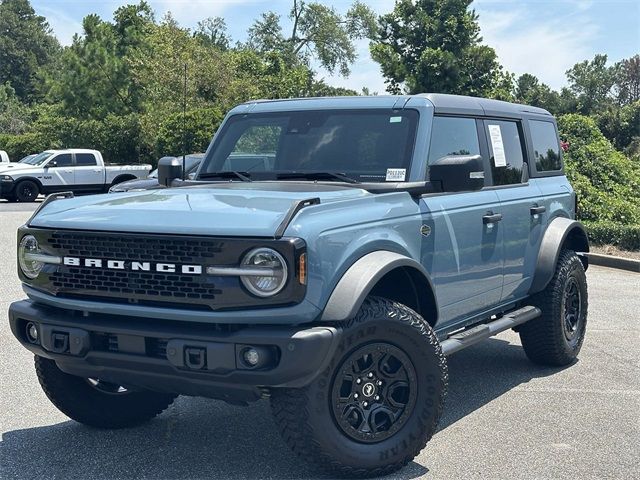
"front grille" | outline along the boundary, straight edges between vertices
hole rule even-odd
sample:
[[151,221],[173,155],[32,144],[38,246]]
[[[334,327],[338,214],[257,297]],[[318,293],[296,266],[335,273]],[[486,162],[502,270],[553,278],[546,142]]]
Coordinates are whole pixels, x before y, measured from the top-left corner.
[[57,289],[109,292],[118,296],[135,294],[136,295],[168,299],[172,301],[189,299],[198,301],[203,300],[214,300],[221,290],[216,288],[214,284],[204,282],[198,277],[175,274],[144,272],[145,273],[114,270],[101,270],[93,268],[79,268],[73,267],[50,275],[51,282]]
[[[103,266],[71,265],[46,265],[38,279],[28,282],[35,287],[60,297],[79,298],[120,303],[197,310],[219,310],[245,308],[255,308],[294,303],[302,299],[305,288],[293,280],[280,294],[268,299],[255,297],[245,290],[238,277],[222,277],[199,274],[182,273],[182,266],[198,266],[206,273],[206,266],[238,266],[245,254],[257,246],[275,247],[289,262],[294,260],[301,246],[293,240],[258,239],[146,234],[29,229],[46,251],[52,254],[79,259],[96,259],[103,262]],[[147,262],[151,265],[174,264],[176,272],[156,271],[155,267],[147,271],[132,270],[133,262]],[[106,266],[109,260],[124,262],[124,268],[110,268]]]

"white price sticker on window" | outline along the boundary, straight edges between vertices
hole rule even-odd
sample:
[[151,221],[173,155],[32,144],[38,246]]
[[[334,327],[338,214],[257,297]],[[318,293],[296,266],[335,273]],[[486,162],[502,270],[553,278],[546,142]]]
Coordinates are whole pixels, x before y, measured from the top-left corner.
[[497,167],[506,167],[507,165],[503,141],[501,133],[500,125],[488,125],[489,134],[493,152],[494,160],[494,165]]
[[394,168],[388,168],[386,171],[386,181],[404,181],[406,176],[406,169]]

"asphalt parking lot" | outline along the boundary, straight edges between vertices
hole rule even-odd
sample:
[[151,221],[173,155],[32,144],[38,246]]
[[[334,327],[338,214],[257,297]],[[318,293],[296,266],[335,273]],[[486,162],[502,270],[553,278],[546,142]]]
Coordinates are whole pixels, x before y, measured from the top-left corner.
[[[527,362],[516,335],[511,331],[449,357],[450,389],[440,431],[409,467],[388,478],[465,479],[640,479],[640,274],[595,267],[588,270],[590,306],[587,338],[577,364],[561,369],[540,368]],[[263,401],[248,407],[236,407],[205,399],[180,397],[169,410],[145,426],[121,431],[104,431],[88,428],[69,420],[49,403],[37,382],[31,355],[16,343],[9,330],[6,312],[10,302],[24,297],[15,271],[15,231],[29,216],[35,205],[0,204],[0,479],[60,478],[117,479],[149,478],[153,479],[196,478],[200,479],[293,478],[323,477],[287,450],[271,418],[268,402]]]

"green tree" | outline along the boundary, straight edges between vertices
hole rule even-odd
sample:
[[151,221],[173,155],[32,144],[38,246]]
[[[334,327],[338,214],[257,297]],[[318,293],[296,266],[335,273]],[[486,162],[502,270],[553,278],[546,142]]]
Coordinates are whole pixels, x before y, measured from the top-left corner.
[[145,43],[150,29],[153,24],[153,14],[148,4],[143,1],[136,5],[128,5],[118,8],[114,14],[114,23],[104,21],[94,14],[86,16],[83,21],[84,36],[75,35],[72,46],[65,48],[57,65],[47,77],[50,100],[62,102],[65,113],[80,118],[99,118],[109,114],[123,115],[140,111],[143,98],[142,87],[133,81],[127,58],[132,52],[140,49]]
[[632,57],[621,61],[616,64],[615,72],[614,87],[619,105],[626,105],[631,104],[640,100],[640,55],[637,54]]
[[210,17],[202,21],[198,22],[198,26],[194,34],[194,36],[204,43],[205,45],[223,50],[227,50],[230,46],[231,42],[231,38],[228,33],[226,23],[224,19],[220,17]]
[[38,80],[37,73],[40,68],[49,64],[58,52],[60,47],[45,18],[36,14],[28,0],[0,0],[0,86],[9,82],[18,98],[25,102],[33,100],[38,88]]
[[587,115],[591,114],[597,110],[605,107],[610,101],[610,96],[616,77],[616,66],[611,67],[607,66],[607,55],[597,54],[592,61],[586,60],[576,64],[566,72],[570,90],[577,97],[577,112]]
[[356,1],[344,15],[339,14],[334,8],[317,2],[306,2],[302,0],[294,0],[289,17],[291,21],[291,32],[285,35],[280,16],[272,12],[263,13],[249,30],[248,47],[264,53],[273,51],[277,52],[291,65],[300,62],[308,64],[311,58],[315,58],[321,66],[331,73],[337,71],[345,77],[350,73],[350,66],[357,57],[354,41],[374,34],[375,26],[375,14],[363,3]]
[[0,132],[7,134],[20,134],[25,132],[30,122],[30,114],[29,110],[17,97],[14,89],[7,83],[0,86]]
[[392,93],[398,93],[404,90],[408,93],[435,92],[488,96],[495,88],[496,84],[504,81],[495,51],[486,45],[481,45],[480,31],[477,14],[468,8],[473,0],[398,0],[392,13],[380,17],[378,35],[371,45],[372,58],[379,63],[387,84],[387,90]]
[[554,114],[562,113],[563,100],[559,93],[551,89],[548,85],[541,83],[537,77],[531,74],[525,73],[516,79],[514,94],[515,101],[519,103],[536,106],[545,109]]

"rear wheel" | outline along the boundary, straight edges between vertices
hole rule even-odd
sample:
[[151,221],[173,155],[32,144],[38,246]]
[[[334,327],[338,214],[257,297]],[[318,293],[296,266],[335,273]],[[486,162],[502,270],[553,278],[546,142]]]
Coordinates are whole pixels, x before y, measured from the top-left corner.
[[274,416],[284,439],[297,454],[334,474],[352,476],[371,476],[388,474],[401,468],[416,456],[435,432],[442,410],[447,384],[446,362],[435,334],[429,325],[420,315],[401,304],[380,298],[370,297],[365,302],[356,317],[345,325],[342,340],[328,367],[307,387],[300,389],[277,389],[273,391],[271,399]]
[[569,364],[575,360],[581,348],[586,333],[588,298],[586,276],[583,264],[573,250],[563,250],[560,254],[554,276],[545,289],[532,298],[532,303],[543,311],[541,316],[523,325],[519,331],[522,344],[526,354],[531,361],[539,364],[555,366],[561,366]]
[[23,180],[16,185],[15,190],[15,195],[18,201],[23,202],[34,202],[40,193],[38,184],[33,181],[29,180]]
[[120,385],[108,382],[95,378],[84,378],[70,375],[60,370],[53,360],[35,356],[35,367],[40,385],[51,402],[64,414],[76,421],[88,425],[101,428],[122,428],[137,425],[153,418],[166,409],[175,400],[175,395],[146,391],[132,391]]

